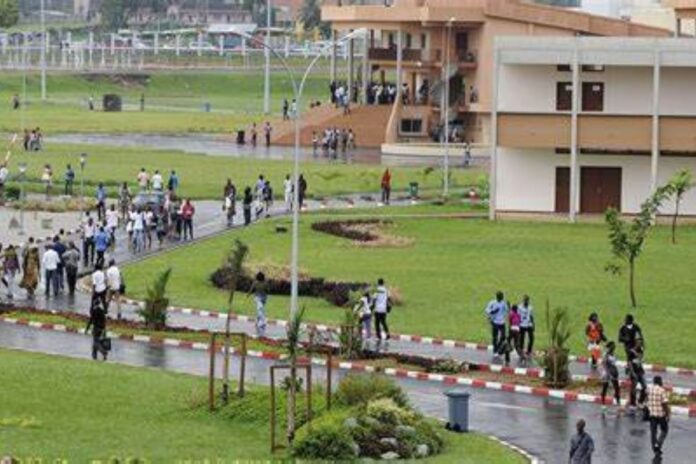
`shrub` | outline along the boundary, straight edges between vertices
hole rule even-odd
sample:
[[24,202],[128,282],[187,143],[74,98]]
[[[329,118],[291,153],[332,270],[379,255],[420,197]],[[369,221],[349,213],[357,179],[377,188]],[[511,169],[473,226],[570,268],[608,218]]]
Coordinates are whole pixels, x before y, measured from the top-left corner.
[[416,433],[414,440],[417,444],[427,444],[431,455],[439,454],[442,451],[444,444],[442,437],[437,432],[433,425],[425,420],[422,420],[417,422],[414,426]]
[[375,419],[381,423],[395,426],[402,425],[412,425],[417,422],[418,416],[415,412],[399,406],[390,398],[382,398],[370,401],[367,405],[366,412],[367,416]]
[[306,435],[296,440],[293,445],[293,455],[303,459],[311,459],[344,461],[351,460],[357,457],[355,444],[349,432],[340,426],[335,424],[326,423],[318,426],[314,426]]
[[166,296],[166,287],[173,269],[169,268],[157,276],[153,284],[147,290],[144,309],[137,311],[143,318],[145,323],[148,328],[161,329],[166,326],[167,310],[169,300]]
[[549,335],[549,344],[547,348],[544,352],[543,362],[545,373],[546,384],[554,388],[563,388],[568,385],[571,379],[569,367],[570,362],[567,344],[570,337],[569,318],[566,308],[555,308],[551,313],[547,301],[546,313],[547,331]]
[[20,188],[12,185],[5,187],[5,198],[8,200],[19,200],[20,196]]
[[348,406],[360,406],[365,405],[372,400],[382,398],[389,398],[400,407],[408,407],[408,399],[404,392],[390,379],[382,375],[376,374],[349,374],[339,384],[336,394],[336,402],[341,405]]

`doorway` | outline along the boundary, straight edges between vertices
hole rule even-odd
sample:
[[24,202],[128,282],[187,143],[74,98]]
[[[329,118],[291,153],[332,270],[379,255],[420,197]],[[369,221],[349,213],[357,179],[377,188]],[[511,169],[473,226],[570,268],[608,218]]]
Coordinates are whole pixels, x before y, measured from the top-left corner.
[[622,172],[621,168],[613,167],[582,167],[581,171],[580,204],[580,213],[604,213],[608,208],[612,207],[621,210],[621,177]]

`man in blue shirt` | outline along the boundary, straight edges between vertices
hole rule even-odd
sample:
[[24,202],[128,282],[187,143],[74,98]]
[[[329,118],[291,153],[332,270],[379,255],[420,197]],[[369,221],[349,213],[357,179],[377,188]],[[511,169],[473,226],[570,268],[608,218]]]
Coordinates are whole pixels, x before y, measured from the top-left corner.
[[104,263],[104,255],[110,243],[110,234],[106,232],[103,226],[101,226],[96,234],[94,238],[95,247],[97,258],[96,263],[97,267],[103,267]]
[[172,192],[173,194],[178,189],[179,183],[179,178],[175,170],[172,170],[169,177],[168,182],[168,190]]
[[100,222],[104,221],[106,208],[105,205],[107,194],[103,183],[99,183],[96,193],[97,207],[98,217],[98,221]]
[[65,195],[73,196],[73,186],[75,177],[75,173],[70,164],[68,164],[66,170],[64,179],[65,181]]
[[495,299],[490,301],[486,307],[485,312],[491,324],[492,330],[492,337],[493,351],[495,356],[499,356],[504,346],[505,336],[505,330],[506,318],[509,310],[507,302],[505,301],[503,292],[497,291]]

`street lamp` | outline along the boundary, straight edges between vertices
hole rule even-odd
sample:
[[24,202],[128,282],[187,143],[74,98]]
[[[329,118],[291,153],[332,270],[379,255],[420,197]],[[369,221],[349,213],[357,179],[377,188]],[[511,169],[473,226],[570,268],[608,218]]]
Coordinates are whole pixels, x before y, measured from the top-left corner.
[[79,160],[80,164],[81,185],[80,187],[81,205],[80,212],[82,216],[85,205],[84,188],[84,171],[86,163],[87,153],[82,153]]
[[24,222],[25,196],[25,185],[27,164],[25,162],[21,162],[18,164],[20,176],[20,202],[21,200],[20,209],[20,226],[19,235],[21,236],[25,235]]
[[346,35],[339,40],[333,41],[323,47],[308,65],[298,85],[294,75],[284,58],[279,54],[268,44],[244,32],[238,32],[238,35],[263,47],[276,57],[287,74],[291,82],[296,105],[294,128],[295,135],[294,150],[293,182],[294,186],[293,200],[292,231],[291,266],[291,297],[290,314],[293,319],[298,309],[298,268],[299,246],[299,162],[301,149],[300,144],[300,132],[301,98],[306,81],[313,68],[323,55],[337,45],[343,42],[365,34],[366,28],[360,28]]
[[264,84],[264,114],[270,114],[270,59],[271,57],[269,52],[273,52],[271,45],[271,11],[272,7],[271,0],[267,0],[266,9],[266,41],[264,45],[265,49],[265,61]]
[[449,18],[447,25],[446,47],[445,50],[446,65],[444,74],[445,76],[445,93],[444,116],[445,118],[444,139],[445,150],[444,161],[443,197],[447,197],[449,193],[449,154],[450,146],[449,139],[450,135],[449,126],[450,87],[450,47],[452,27],[455,20],[454,16]]

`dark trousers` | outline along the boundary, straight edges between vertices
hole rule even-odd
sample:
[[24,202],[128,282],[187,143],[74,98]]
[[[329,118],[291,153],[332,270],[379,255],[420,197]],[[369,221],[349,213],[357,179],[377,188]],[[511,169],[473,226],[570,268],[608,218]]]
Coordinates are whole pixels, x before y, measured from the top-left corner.
[[70,295],[74,295],[76,286],[78,269],[74,266],[66,266],[65,270],[66,272],[67,282]]
[[603,383],[602,390],[601,394],[602,404],[605,404],[605,400],[608,389],[611,382],[614,392],[614,398],[618,406],[620,403],[620,388],[618,379],[612,379],[610,380],[605,380]]
[[59,288],[58,275],[58,270],[45,270],[45,295],[49,297],[51,286],[53,287],[53,292],[54,296],[57,296]]
[[91,266],[94,262],[94,258],[95,246],[93,238],[83,239],[83,263],[84,267]]
[[103,349],[102,341],[101,341],[104,335],[104,329],[94,327],[92,333],[93,337],[92,350],[92,357],[95,361],[97,358],[97,354],[101,353],[105,360],[107,352]]
[[251,222],[251,211],[250,207],[245,206],[243,211],[244,215],[244,223],[245,225],[249,225]]
[[97,205],[97,211],[99,223],[105,219],[105,213],[106,209],[105,202],[103,201],[99,201]]
[[65,190],[64,192],[66,196],[72,196],[73,194],[73,182],[71,181],[66,181],[65,184]]
[[528,345],[526,349],[526,353],[530,356],[533,350],[534,340],[534,327],[522,327],[520,335],[520,347],[523,352],[525,351],[525,339],[528,335]]
[[[630,386],[629,405],[636,406],[636,400],[638,399],[641,404],[644,403],[647,395],[646,384],[645,378],[643,374],[638,374],[630,373]],[[640,397],[637,399],[637,388],[640,384],[641,390]]]
[[387,324],[387,313],[375,312],[375,328],[378,341],[381,339],[382,330],[383,328],[385,333],[388,340],[390,338],[388,325]]
[[[651,442],[652,447],[654,452],[661,452],[663,444],[665,440],[668,433],[669,427],[667,419],[664,417],[655,417],[651,416],[649,419],[650,424]],[[659,437],[657,433],[659,427],[660,432]]]
[[105,250],[97,250],[96,253],[96,266],[104,266],[104,261]]
[[193,226],[192,219],[188,218],[190,219],[184,219],[183,222],[183,239],[186,240],[188,235],[188,238],[192,240],[193,238]]
[[499,324],[491,323],[492,333],[492,338],[493,352],[496,354],[504,354],[501,352],[505,344],[505,324]]
[[93,292],[92,299],[92,303],[93,305],[95,301],[97,301],[101,302],[103,308],[106,313],[108,310],[107,291],[105,290],[101,292]]
[[57,272],[58,287],[61,291],[64,290],[64,267],[63,265],[59,265]]
[[383,204],[389,204],[390,202],[390,187],[382,187],[381,199]]

